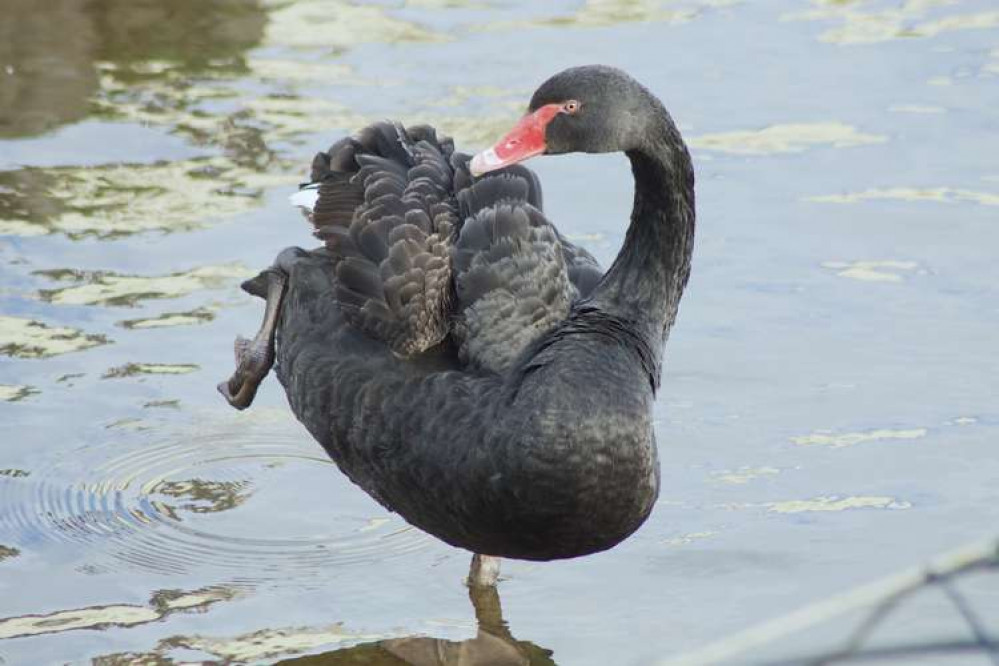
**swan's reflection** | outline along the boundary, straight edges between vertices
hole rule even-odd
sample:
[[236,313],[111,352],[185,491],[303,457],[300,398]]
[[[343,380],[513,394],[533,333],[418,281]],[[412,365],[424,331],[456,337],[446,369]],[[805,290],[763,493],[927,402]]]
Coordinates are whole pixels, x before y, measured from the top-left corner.
[[[191,651],[211,656],[204,664],[273,663],[304,666],[554,666],[550,651],[528,642],[515,640],[503,619],[499,596],[495,586],[470,588],[469,594],[475,611],[478,628],[475,638],[459,641],[421,636],[379,639],[379,634],[362,634],[346,630],[341,624],[313,627],[263,629],[236,636],[218,636],[198,634],[174,635],[161,638],[153,648],[140,652],[114,652],[93,657],[90,662],[94,666],[122,666],[126,664],[159,664],[163,666],[188,663]],[[164,590],[154,593],[147,605],[125,603],[56,611],[43,615],[25,615],[0,619],[0,639],[32,637],[83,630],[124,630],[161,621],[174,614],[203,613],[218,604],[235,600],[246,592],[236,588],[219,585],[192,590]],[[279,658],[329,644],[364,640],[369,642],[316,655],[273,661]]]
[[503,618],[500,600],[496,586],[482,587],[471,586],[468,592],[475,611],[478,628],[476,637],[462,641],[452,641],[438,638],[418,636],[388,639],[315,655],[277,662],[287,666],[342,666],[363,664],[367,666],[554,666],[551,651],[526,641],[519,641],[514,638]]

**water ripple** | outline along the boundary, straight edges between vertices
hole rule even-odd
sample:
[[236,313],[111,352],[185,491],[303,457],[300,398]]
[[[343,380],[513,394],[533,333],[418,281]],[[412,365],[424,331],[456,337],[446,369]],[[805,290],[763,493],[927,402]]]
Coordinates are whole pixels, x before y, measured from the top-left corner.
[[328,570],[352,564],[370,564],[423,548],[431,540],[393,515],[389,517],[358,490],[350,487],[321,450],[302,437],[258,431],[241,434],[238,442],[232,433],[203,434],[181,441],[157,443],[111,457],[106,450],[86,452],[105,459],[94,464],[56,464],[25,478],[0,479],[0,532],[7,541],[21,544],[62,543],[77,549],[84,545],[83,557],[120,562],[135,570],[178,575],[202,570],[223,571],[230,579],[247,584],[302,580]]

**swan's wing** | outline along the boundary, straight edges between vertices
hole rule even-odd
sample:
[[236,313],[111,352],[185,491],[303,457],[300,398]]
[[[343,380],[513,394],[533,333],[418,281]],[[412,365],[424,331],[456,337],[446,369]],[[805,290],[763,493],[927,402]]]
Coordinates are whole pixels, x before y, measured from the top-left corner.
[[352,325],[385,342],[398,354],[407,355],[423,351],[441,342],[448,333],[452,289],[449,251],[458,216],[452,192],[454,173],[449,161],[454,148],[449,139],[438,139],[434,130],[426,126],[406,129],[396,123],[382,122],[365,128],[357,136],[342,140],[314,159],[312,180],[319,185],[311,217],[317,236],[325,241],[335,264],[337,300]]
[[568,315],[570,305],[578,293],[571,281],[563,245],[557,232],[540,211],[540,189],[532,173],[524,168],[510,168],[491,174],[460,190],[457,194],[463,223],[452,253],[455,286],[458,302],[454,334],[463,360],[500,373],[531,343]]

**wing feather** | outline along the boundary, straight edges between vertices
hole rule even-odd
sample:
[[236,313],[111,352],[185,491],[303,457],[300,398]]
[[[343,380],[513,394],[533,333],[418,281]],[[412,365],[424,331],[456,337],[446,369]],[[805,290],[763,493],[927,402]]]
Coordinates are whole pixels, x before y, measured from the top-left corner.
[[434,129],[424,126],[408,130],[397,124],[382,121],[363,129],[354,137],[341,140],[313,160],[313,181],[319,181],[319,196],[312,217],[316,235],[326,243],[336,267],[338,301],[352,325],[386,342],[401,356],[418,353],[442,342],[448,334],[451,296],[451,267],[447,257],[457,217],[457,204],[451,194],[453,171],[449,161],[454,148],[449,139],[439,140]]
[[461,210],[467,214],[452,254],[459,313],[454,334],[459,342],[459,354],[465,361],[495,372],[502,372],[534,341],[564,320],[577,293],[569,279],[561,242],[555,229],[529,200],[532,196],[531,181],[518,174],[500,172],[495,177],[482,179],[457,194]]
[[563,239],[542,213],[541,187],[534,173],[519,164],[474,180],[467,169],[469,156],[455,153],[451,141],[428,126],[407,127],[383,121],[339,141],[313,160],[311,177],[318,196],[310,216],[335,265],[337,302],[352,325],[387,343],[400,356],[426,351],[451,336],[460,356],[468,363],[497,372],[505,370],[526,347],[566,317],[572,300],[589,292],[602,274],[592,255]]

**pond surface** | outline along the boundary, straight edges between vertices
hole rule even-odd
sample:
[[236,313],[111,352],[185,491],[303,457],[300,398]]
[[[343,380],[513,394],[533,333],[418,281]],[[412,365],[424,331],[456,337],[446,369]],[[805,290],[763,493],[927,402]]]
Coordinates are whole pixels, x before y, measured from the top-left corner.
[[[999,509],[999,12],[992,0],[719,0],[459,1],[58,0],[43,3],[5,2],[0,39],[0,664],[265,663],[314,654],[302,664],[653,664],[994,532]],[[312,245],[306,223],[286,202],[316,150],[369,121],[387,117],[433,123],[469,152],[495,139],[519,116],[537,83],[563,67],[592,62],[622,66],[663,98],[692,146],[698,175],[699,228],[693,275],[670,343],[656,413],[664,489],[653,516],[636,535],[609,553],[551,565],[505,562],[499,593],[471,599],[462,583],[469,557],[407,526],[346,481],[291,416],[276,380],[267,381],[253,409],[237,414],[214,391],[232,369],[232,338],[255,331],[262,307],[236,287],[288,245]],[[622,240],[630,204],[631,176],[621,155],[537,159],[549,217],[608,266]],[[999,627],[999,589],[984,579],[980,611]]]

